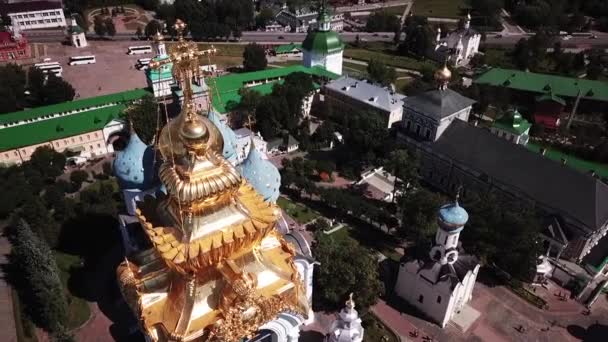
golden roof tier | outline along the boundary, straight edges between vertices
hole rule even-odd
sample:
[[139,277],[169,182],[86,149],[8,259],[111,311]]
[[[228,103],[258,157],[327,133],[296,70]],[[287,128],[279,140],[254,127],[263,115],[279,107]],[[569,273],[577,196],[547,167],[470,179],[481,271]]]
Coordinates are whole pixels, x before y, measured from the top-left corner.
[[232,342],[244,337],[251,337],[260,326],[273,319],[280,313],[287,311],[306,316],[308,303],[298,271],[293,262],[295,251],[275,229],[279,216],[279,209],[273,204],[266,202],[221,154],[223,143],[221,135],[216,126],[193,109],[190,82],[199,70],[197,58],[214,50],[199,51],[196,44],[185,41],[182,35],[184,25],[180,20],[176,24],[180,39],[165,61],[151,63],[151,68],[158,68],[164,63],[173,63],[174,76],[180,81],[184,94],[182,112],[162,129],[157,147],[165,160],[158,173],[168,195],[150,196],[137,204],[136,216],[153,247],[132,256],[118,267],[117,274],[122,293],[129,305],[139,318],[143,330],[153,341],[221,341]]

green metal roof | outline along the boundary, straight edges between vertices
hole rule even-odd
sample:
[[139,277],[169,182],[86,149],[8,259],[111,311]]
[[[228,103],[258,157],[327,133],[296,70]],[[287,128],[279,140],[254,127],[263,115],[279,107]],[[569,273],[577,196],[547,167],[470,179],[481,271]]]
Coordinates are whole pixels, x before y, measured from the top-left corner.
[[73,34],[79,34],[84,32],[84,30],[78,25],[74,25],[70,27],[70,32]]
[[521,116],[521,114],[516,110],[505,114],[493,123],[493,127],[518,135],[524,134],[531,126],[531,123]]
[[539,102],[548,101],[552,101],[560,104],[563,106],[567,105],[566,104],[566,101],[563,99],[557,96],[551,92],[544,94],[537,97],[536,96],[536,101]]
[[280,54],[293,52],[294,50],[301,51],[302,46],[300,45],[302,44],[289,43],[291,44],[281,45],[274,48],[275,53]]
[[[572,168],[576,169],[580,171],[585,172],[595,171],[599,176],[604,177],[608,177],[608,165],[580,159],[574,156],[566,154],[556,149],[551,148],[547,148],[544,157],[548,158],[555,161],[559,162],[563,159],[567,160],[566,165]],[[536,144],[537,143],[529,142],[526,144],[526,148],[530,150],[536,152],[540,154],[541,146]]]
[[329,54],[337,52],[343,51],[345,46],[340,37],[339,34],[333,31],[322,31],[316,30],[308,33],[305,39],[302,44],[302,48],[307,51],[311,51],[322,54]]
[[577,97],[580,90],[581,98],[600,101],[608,101],[608,83],[605,82],[575,78],[528,72],[510,69],[492,68],[477,78],[474,83],[479,84],[483,84],[539,93],[552,93],[557,96],[570,97]]
[[55,114],[62,113],[114,103],[124,103],[140,99],[151,93],[144,89],[136,89],[134,90],[82,99],[46,106],[39,107],[23,111],[15,112],[4,114],[0,114],[0,125],[49,116]]
[[252,72],[242,73],[237,73],[219,77],[208,79],[207,83],[212,93],[212,103],[217,112],[224,113],[230,111],[229,101],[233,101],[239,103],[241,99],[237,92],[247,83],[254,82],[264,82],[264,84],[255,86],[249,88],[260,92],[262,95],[271,93],[273,84],[280,78],[283,78],[292,73],[299,72],[303,72],[311,75],[317,77],[332,79],[338,79],[339,75],[330,72],[319,66],[308,68],[301,65],[295,65],[282,68],[275,68]]
[[118,118],[120,113],[126,109],[127,104],[118,104],[118,105],[97,109],[51,119],[0,129],[0,152],[13,149],[42,143],[77,135],[102,129],[112,120]]
[[[158,69],[152,69],[150,68],[146,69],[146,77],[152,81],[162,81],[170,79],[173,79],[172,69],[173,63],[168,63],[163,65]],[[170,57],[168,56],[157,56],[152,58],[152,61],[162,61]]]

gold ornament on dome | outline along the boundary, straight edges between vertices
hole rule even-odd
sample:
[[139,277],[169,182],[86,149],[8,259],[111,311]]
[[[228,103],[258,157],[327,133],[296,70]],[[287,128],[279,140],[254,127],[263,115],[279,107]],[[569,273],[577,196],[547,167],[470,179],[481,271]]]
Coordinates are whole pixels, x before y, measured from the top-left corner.
[[215,49],[199,50],[197,44],[184,40],[185,24],[179,20],[175,24],[179,42],[172,46],[167,58],[151,62],[150,67],[156,69],[172,63],[173,74],[183,90],[182,112],[162,129],[156,147],[160,152],[164,161],[159,170],[159,178],[166,188],[166,195],[150,196],[137,203],[136,216],[152,247],[131,256],[119,266],[117,272],[123,296],[138,318],[143,331],[154,341],[219,341],[232,342],[244,337],[252,337],[259,328],[282,312],[291,312],[305,317],[308,310],[308,301],[294,261],[295,251],[275,229],[281,211],[273,204],[266,202],[229,162],[222,157],[223,139],[217,127],[206,117],[196,111],[193,104],[191,83],[195,77],[203,77],[198,61],[199,57],[215,53]]

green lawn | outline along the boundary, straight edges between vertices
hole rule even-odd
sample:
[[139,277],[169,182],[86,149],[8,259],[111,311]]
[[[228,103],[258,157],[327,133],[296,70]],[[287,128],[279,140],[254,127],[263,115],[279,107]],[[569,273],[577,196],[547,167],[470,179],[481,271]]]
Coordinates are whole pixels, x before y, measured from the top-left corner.
[[[604,177],[608,177],[608,165],[589,161],[581,159],[571,155],[566,154],[556,149],[548,148],[544,156],[555,161],[561,162],[562,158],[567,160],[567,165],[578,170],[586,173],[592,170],[596,172],[599,176]],[[525,146],[530,150],[539,153],[541,146],[531,142],[530,142]]]
[[376,316],[371,313],[369,313],[362,318],[362,324],[365,330],[364,333],[366,341],[383,342],[400,342],[396,335],[386,327]]
[[424,66],[434,67],[434,63],[427,60],[418,60],[411,57],[398,55],[394,52],[394,48],[385,45],[385,48],[376,44],[372,45],[370,44],[363,48],[357,48],[349,46],[345,49],[344,54],[345,59],[344,62],[347,63],[349,58],[366,61],[376,60],[388,65],[395,67],[416,70],[422,70]]
[[493,67],[497,67],[511,69],[516,68],[512,62],[511,58],[508,54],[508,50],[502,49],[498,49],[488,48],[484,50],[486,64]]
[[290,216],[300,224],[305,224],[315,219],[321,215],[319,213],[303,205],[303,204],[291,202],[291,201],[284,197],[278,197],[277,204]]
[[63,285],[66,289],[66,299],[68,303],[68,328],[72,329],[80,326],[88,320],[91,314],[88,302],[81,298],[72,295],[69,291],[68,282],[72,268],[80,268],[82,260],[77,256],[67,254],[59,252],[55,252],[55,256],[58,267],[60,271],[60,275]]
[[415,0],[412,10],[415,15],[430,17],[459,18],[462,17],[464,11],[469,7],[466,0]]
[[386,234],[370,226],[365,228],[362,227],[358,228],[353,228],[349,226],[346,226],[341,229],[329,234],[333,239],[338,241],[350,238],[357,240],[362,245],[373,250],[381,253],[390,259],[399,262],[401,259],[402,255],[397,252],[389,243],[386,243]]

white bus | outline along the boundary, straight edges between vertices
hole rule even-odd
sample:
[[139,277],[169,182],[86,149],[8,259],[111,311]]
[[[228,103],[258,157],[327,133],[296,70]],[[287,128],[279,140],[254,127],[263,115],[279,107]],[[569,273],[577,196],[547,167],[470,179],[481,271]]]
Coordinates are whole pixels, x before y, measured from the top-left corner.
[[152,47],[150,46],[131,46],[133,47],[129,47],[128,50],[127,54],[131,55],[138,54],[143,54],[152,53]]
[[49,74],[51,73],[58,77],[62,77],[62,70],[63,72],[61,65],[57,62],[48,62],[44,63],[38,63],[34,65],[37,69],[41,70],[44,74]]
[[139,70],[145,70],[149,68],[149,65],[151,61],[151,58],[142,58],[137,60],[136,67]]
[[94,55],[90,55],[92,56],[76,56],[70,57],[70,60],[68,64],[72,66],[73,65],[92,64],[96,63],[96,59]]

